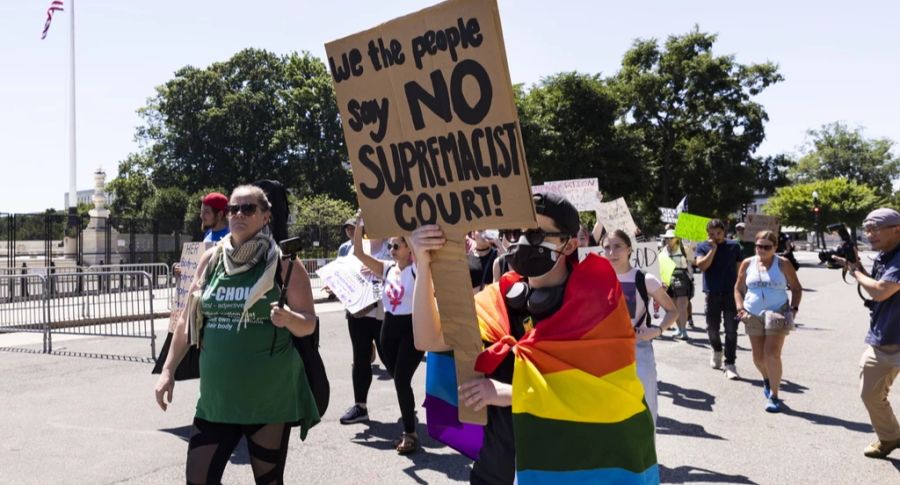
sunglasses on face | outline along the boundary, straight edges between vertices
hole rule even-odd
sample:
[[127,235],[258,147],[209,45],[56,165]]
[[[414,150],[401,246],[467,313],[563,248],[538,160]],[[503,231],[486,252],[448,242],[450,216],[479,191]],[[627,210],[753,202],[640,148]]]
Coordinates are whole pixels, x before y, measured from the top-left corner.
[[237,204],[233,205],[229,204],[227,207],[228,213],[231,215],[235,215],[239,213],[242,213],[247,216],[251,216],[256,213],[259,206],[256,204],[250,203],[245,204]]
[[509,230],[505,236],[510,241],[515,243],[524,237],[526,242],[530,245],[535,246],[539,245],[544,242],[545,238],[550,237],[557,237],[567,241],[570,237],[569,234],[560,232],[548,232],[538,228],[539,229],[529,229],[525,231],[517,230]]
[[399,250],[401,246],[400,244],[396,243],[392,244],[388,244],[387,246],[389,249],[390,250]]
[[758,249],[764,250],[766,251],[771,250],[774,246],[770,244],[757,244],[754,246]]

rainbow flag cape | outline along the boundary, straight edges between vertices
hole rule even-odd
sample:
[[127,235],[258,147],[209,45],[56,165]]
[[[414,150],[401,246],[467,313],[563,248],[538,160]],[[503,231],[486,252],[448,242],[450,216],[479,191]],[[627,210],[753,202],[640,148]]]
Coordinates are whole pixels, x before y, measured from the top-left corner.
[[456,372],[452,352],[428,352],[426,359],[426,395],[424,406],[426,411],[427,431],[432,438],[449,446],[473,460],[477,459],[483,440],[484,433],[482,426],[460,422],[458,418],[458,398]]
[[609,262],[592,253],[572,270],[561,309],[525,334],[518,342],[510,336],[508,316],[503,295],[510,286],[522,277],[508,272],[498,284],[491,285],[476,296],[476,307],[483,341],[495,342],[478,357],[475,369],[490,375],[511,351],[515,354],[512,407],[516,454],[516,475],[518,484],[614,483],[619,484],[659,483],[653,420],[644,400],[644,391],[636,372],[634,331],[617,277]]

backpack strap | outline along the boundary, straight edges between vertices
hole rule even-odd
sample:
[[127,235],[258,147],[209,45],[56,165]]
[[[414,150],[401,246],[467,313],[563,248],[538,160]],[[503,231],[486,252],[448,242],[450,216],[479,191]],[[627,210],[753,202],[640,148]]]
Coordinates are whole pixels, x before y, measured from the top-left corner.
[[638,269],[635,275],[635,284],[637,291],[643,300],[645,305],[644,323],[648,327],[650,326],[651,322],[649,299],[648,293],[646,285],[645,273]]

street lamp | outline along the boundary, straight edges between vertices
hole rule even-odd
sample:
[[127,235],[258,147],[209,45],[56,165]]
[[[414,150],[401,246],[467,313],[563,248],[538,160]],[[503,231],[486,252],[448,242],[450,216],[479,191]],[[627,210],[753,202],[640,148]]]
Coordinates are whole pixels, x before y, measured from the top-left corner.
[[819,224],[820,224],[819,219],[820,211],[818,193],[815,189],[812,193],[813,202],[814,224],[815,240],[816,248],[820,249],[824,247],[824,239],[821,234]]

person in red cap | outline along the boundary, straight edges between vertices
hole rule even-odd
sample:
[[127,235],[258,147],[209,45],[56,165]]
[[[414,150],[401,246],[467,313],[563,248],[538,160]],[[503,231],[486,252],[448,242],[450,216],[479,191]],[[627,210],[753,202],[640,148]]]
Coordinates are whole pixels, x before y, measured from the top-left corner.
[[228,203],[228,199],[224,194],[217,192],[213,192],[206,195],[202,200],[202,204],[200,214],[202,228],[205,232],[203,242],[217,242],[230,233],[226,216],[226,211]]

